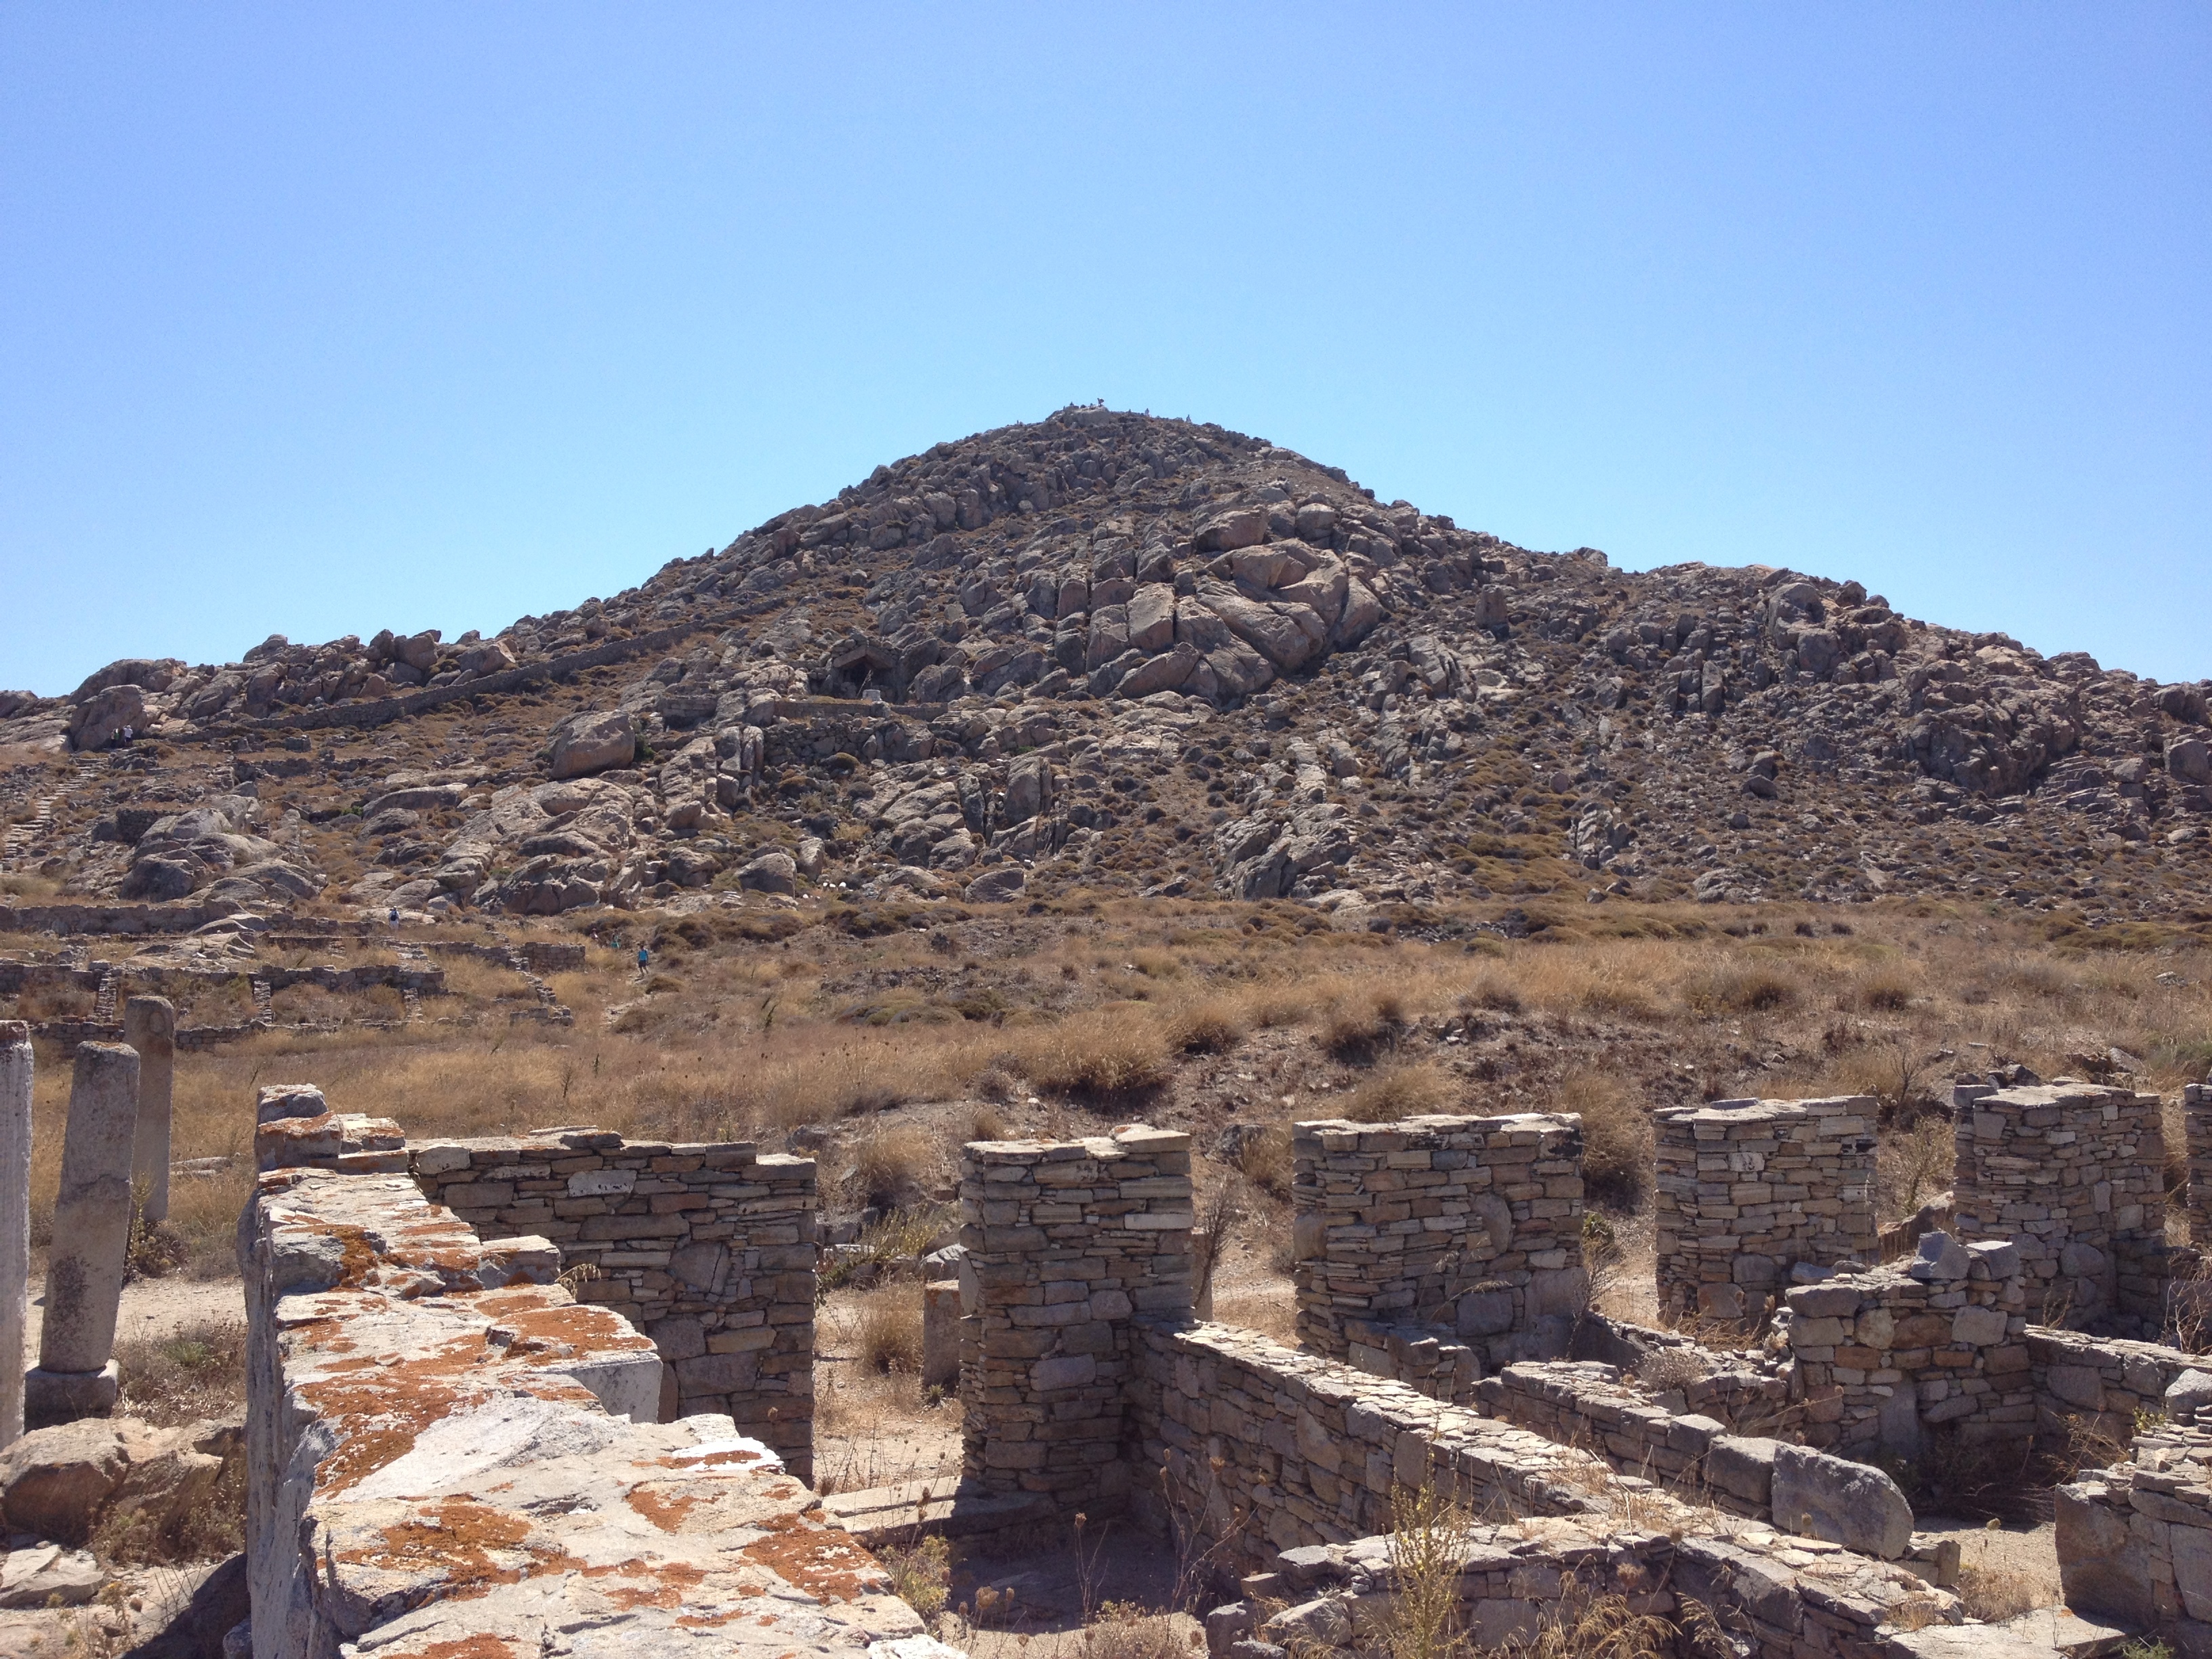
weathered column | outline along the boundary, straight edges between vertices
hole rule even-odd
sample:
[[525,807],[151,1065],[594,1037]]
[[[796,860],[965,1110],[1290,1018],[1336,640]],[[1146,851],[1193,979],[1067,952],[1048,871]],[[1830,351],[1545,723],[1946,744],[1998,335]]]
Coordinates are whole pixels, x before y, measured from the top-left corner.
[[76,1051],[46,1287],[40,1365],[26,1376],[26,1422],[39,1426],[108,1413],[118,1393],[119,1374],[112,1356],[131,1215],[131,1163],[138,1108],[139,1065],[137,1054],[125,1045],[85,1042]]
[[31,1152],[33,1064],[28,1024],[20,1021],[0,1021],[0,1448],[10,1443],[22,1432],[27,1274],[29,1271],[29,1170]]
[[173,1006],[163,997],[131,997],[126,1002],[124,1025],[125,1042],[139,1055],[139,1089],[132,1170],[133,1183],[145,1190],[143,1214],[148,1224],[166,1220],[168,1212],[175,1021]]

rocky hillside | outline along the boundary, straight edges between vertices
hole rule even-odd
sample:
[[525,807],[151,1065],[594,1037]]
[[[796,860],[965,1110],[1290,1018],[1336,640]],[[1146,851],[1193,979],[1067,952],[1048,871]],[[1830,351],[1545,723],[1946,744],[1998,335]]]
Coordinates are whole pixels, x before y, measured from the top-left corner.
[[2050,912],[2069,925],[2212,921],[2212,749],[2204,684],[2174,685],[1902,617],[1859,584],[1760,566],[1619,572],[1595,550],[1536,553],[1361,489],[1340,470],[1224,428],[1079,407],[908,457],[820,505],[799,507],[618,595],[515,623],[495,638],[385,629],[312,647],[272,637],[234,665],[118,661],[59,701],[0,693],[7,861],[20,897],[179,900],[252,909],[305,903],[531,914],[679,900],[699,890],[1003,901],[1073,887],[1304,901],[1342,927],[1406,924],[1462,900],[1964,897]]

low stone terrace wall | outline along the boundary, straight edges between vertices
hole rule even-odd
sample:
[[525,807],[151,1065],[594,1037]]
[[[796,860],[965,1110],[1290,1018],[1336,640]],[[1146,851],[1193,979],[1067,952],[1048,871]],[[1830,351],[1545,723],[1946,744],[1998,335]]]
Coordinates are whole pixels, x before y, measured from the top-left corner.
[[2067,1606],[2157,1634],[2185,1656],[2212,1652],[2212,1430],[2191,1418],[2136,1437],[2128,1460],[2059,1487],[2056,1495],[2057,1547]]
[[1601,1457],[1617,1472],[1664,1484],[1735,1515],[1770,1518],[1776,1440],[1733,1435],[1717,1419],[1697,1413],[1671,1411],[1639,1389],[1626,1384],[1616,1368],[1595,1361],[1518,1364],[1483,1382],[1476,1390],[1478,1403],[1487,1414]]
[[518,1264],[550,1274],[551,1249],[488,1247],[448,1211],[428,1203],[408,1176],[281,1168],[261,1175],[239,1229],[248,1312],[248,1562],[256,1659],[326,1659],[372,1651],[380,1659],[533,1659],[544,1652],[906,1657],[924,1629],[865,1549],[816,1518],[811,1493],[723,1415],[653,1425],[661,1364],[650,1343],[608,1308],[579,1305],[559,1285],[517,1280]]
[[1325,1120],[1293,1126],[1296,1273],[1298,1340],[1311,1352],[1393,1374],[1387,1340],[1378,1348],[1371,1335],[1407,1326],[1449,1333],[1488,1365],[1563,1355],[1589,1293],[1582,1251],[1582,1135],[1578,1117],[1527,1114],[1491,1117],[1422,1116],[1382,1127]]
[[409,1168],[423,1193],[481,1231],[541,1234],[559,1248],[564,1268],[589,1267],[574,1287],[580,1300],[617,1311],[652,1339],[666,1367],[657,1399],[662,1419],[720,1412],[772,1447],[800,1480],[812,1479],[812,1364],[817,1277],[817,1169],[811,1159],[758,1153],[752,1143],[682,1144],[628,1141],[611,1130],[561,1127],[526,1137],[419,1142],[409,1148]]
[[[1548,1620],[1571,1625],[1577,1610],[1601,1596],[1624,1596],[1633,1612],[1664,1619],[1691,1632],[1680,1644],[1651,1650],[1655,1659],[1707,1659],[1717,1649],[1710,1635],[1699,1641],[1691,1601],[1712,1617],[1735,1652],[1761,1659],[1902,1659],[1915,1650],[1898,1644],[1897,1625],[1924,1626],[1934,1636],[1962,1620],[1959,1598],[1907,1571],[1835,1547],[1745,1526],[1727,1535],[1620,1528],[1600,1519],[1553,1519],[1475,1527],[1456,1587],[1460,1620],[1472,1650],[1486,1653],[1533,1642]],[[1299,1652],[1352,1655],[1381,1651],[1396,1587],[1388,1536],[1370,1536],[1346,1544],[1291,1549],[1257,1585],[1273,1599],[1293,1603],[1255,1632],[1260,1639]],[[1234,1638],[1253,1618],[1242,1604],[1209,1615],[1208,1638]]]
[[1788,1284],[1795,1264],[1874,1263],[1878,1248],[1873,1205],[1875,1102],[1865,1097],[1790,1101],[1739,1100],[1656,1112],[1655,1267],[1660,1308],[1670,1313],[1755,1322]]
[[2105,1439],[2125,1444],[2147,1417],[2164,1412],[2166,1392],[2185,1370],[2212,1370],[2212,1358],[2145,1342],[2093,1337],[2064,1330],[2031,1327],[2024,1338],[2037,1409],[2036,1433],[2046,1444],[2063,1445],[2070,1437],[2069,1419]]
[[1443,1485],[1479,1511],[1489,1504],[1529,1515],[1577,1514],[1598,1506],[1590,1494],[1608,1478],[1592,1458],[1539,1435],[1425,1396],[1405,1386],[1229,1326],[1163,1318],[1135,1320],[1138,1366],[1129,1396],[1128,1461],[1158,1485],[1139,1488],[1150,1519],[1195,1524],[1239,1571],[1259,1571],[1282,1548],[1348,1541],[1389,1528],[1392,1486]]
[[2017,1247],[1998,1240],[1961,1245],[1944,1233],[1929,1233],[1918,1242],[1918,1254],[1907,1266],[1846,1275],[1791,1289],[1778,1325],[1796,1363],[1807,1443],[1857,1458],[1918,1456],[1926,1434],[1941,1431],[1976,1444],[2032,1437],[2038,1408],[2027,1339],[2026,1294]]

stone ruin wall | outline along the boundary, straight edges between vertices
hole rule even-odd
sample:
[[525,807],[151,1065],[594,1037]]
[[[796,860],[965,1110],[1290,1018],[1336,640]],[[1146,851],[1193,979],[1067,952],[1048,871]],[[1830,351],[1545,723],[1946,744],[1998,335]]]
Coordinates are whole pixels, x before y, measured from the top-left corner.
[[1505,1116],[1420,1116],[1380,1127],[1328,1120],[1293,1126],[1297,1330],[1303,1348],[1382,1376],[1396,1376],[1402,1364],[1442,1398],[1462,1398],[1482,1372],[1514,1361],[1563,1355],[1589,1294],[1583,1256],[1582,1138],[1579,1118],[1523,1113]]
[[1909,1266],[1838,1276],[1790,1290],[1778,1322],[1797,1366],[1805,1443],[1864,1461],[1917,1458],[1930,1434],[1953,1434],[1969,1445],[2026,1440],[2033,1437],[2038,1413],[2027,1337],[2027,1297],[2017,1247],[1999,1240],[1960,1245],[1943,1233],[1925,1235],[1919,1255]]
[[651,1342],[609,1307],[580,1304],[554,1282],[559,1258],[542,1238],[488,1245],[450,1212],[428,1202],[408,1176],[280,1167],[261,1174],[239,1230],[248,1311],[248,1570],[256,1659],[332,1659],[360,1650],[401,1659],[585,1651],[890,1659],[952,1652],[937,1646],[870,1554],[847,1534],[823,1526],[811,1492],[786,1474],[773,1450],[716,1413],[655,1425],[663,1365]]
[[2029,1319],[2039,1325],[2132,1324],[2132,1334],[2155,1334],[2163,1320],[2170,1261],[2164,1238],[2164,1139],[2158,1096],[2087,1085],[2065,1084],[1996,1091],[1957,1090],[1954,1226],[1961,1237],[2009,1239],[2021,1249]]
[[1079,1142],[974,1142],[964,1147],[961,1169],[963,1478],[987,1493],[1041,1492],[1066,1510],[1125,1498],[1131,1472],[1123,1453],[1123,1411],[1139,1346],[1131,1322],[1139,1312],[1188,1316],[1192,1304],[1193,1199],[1188,1135],[1134,1125]]
[[1755,1321],[1789,1285],[1796,1263],[1874,1265],[1877,1247],[1873,1194],[1875,1102],[1863,1096],[1794,1101],[1730,1101],[1656,1112],[1655,1243],[1658,1304],[1664,1314],[1737,1322]]
[[564,1269],[590,1268],[572,1283],[578,1300],[620,1313],[653,1340],[665,1366],[655,1400],[659,1420],[718,1412],[773,1448],[800,1480],[812,1480],[814,1316],[817,1279],[816,1167],[811,1159],[759,1153],[750,1142],[690,1144],[629,1141],[610,1130],[569,1128],[540,1131],[528,1137],[426,1141],[411,1146],[408,1167],[425,1195],[485,1233],[535,1233],[557,1246]]

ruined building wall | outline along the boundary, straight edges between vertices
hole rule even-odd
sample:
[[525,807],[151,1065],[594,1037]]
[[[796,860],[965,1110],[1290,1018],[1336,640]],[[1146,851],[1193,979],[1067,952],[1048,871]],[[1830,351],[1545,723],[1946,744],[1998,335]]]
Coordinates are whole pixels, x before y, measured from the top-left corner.
[[2180,1091],[2188,1166],[2187,1211],[2191,1243],[2202,1253],[2212,1249],[2212,1083],[2185,1085]]
[[720,1412],[777,1450],[794,1475],[811,1480],[817,1194],[811,1160],[758,1153],[751,1143],[683,1144],[629,1141],[609,1130],[549,1129],[529,1138],[427,1141],[410,1147],[410,1169],[423,1193],[485,1233],[537,1233],[557,1244],[565,1270],[586,1265],[599,1275],[574,1281],[579,1300],[617,1310],[652,1339],[666,1366],[657,1402],[661,1419]]
[[1139,1312],[1187,1316],[1191,1310],[1193,1202],[1188,1135],[1136,1125],[1076,1142],[975,1142],[963,1148],[960,1185],[963,1479],[986,1492],[1041,1492],[1072,1508],[1126,1497],[1131,1472],[1123,1455],[1123,1412],[1137,1343],[1130,1322]]
[[1872,1266],[1877,1249],[1873,1198],[1875,1102],[1866,1097],[1793,1101],[1735,1101],[1660,1111],[1656,1114],[1656,1267],[1659,1306],[1671,1316],[1691,1314],[1731,1321],[1754,1319],[1789,1283],[1791,1268],[1800,1261],[1825,1266],[1849,1261]]
[[1955,1124],[1954,1227],[1960,1237],[2009,1239],[2020,1247],[2030,1319],[2036,1323],[2074,1326],[2130,1320],[2154,1333],[2162,1315],[2165,1291],[2162,1188],[2163,1136],[2158,1097],[2124,1090],[2071,1084],[1996,1091],[1963,1103]]
[[1577,1117],[1526,1114],[1498,1116],[1423,1116],[1379,1127],[1331,1120],[1296,1124],[1293,1132],[1297,1333],[1302,1347],[1380,1376],[1395,1376],[1409,1330],[1469,1350],[1478,1365],[1454,1364],[1443,1383],[1420,1379],[1439,1395],[1461,1398],[1482,1368],[1563,1354],[1589,1297],[1581,1236],[1583,1211],[1581,1122]]
[[1972,1444],[2027,1440],[2034,1434],[2037,1409],[2027,1335],[2027,1301],[2016,1246],[1998,1240],[1962,1246],[1942,1233],[1924,1236],[1918,1255],[1909,1266],[1846,1275],[1792,1289],[1778,1322],[1796,1364],[1804,1406],[1804,1441],[1852,1458],[1917,1457],[1929,1433],[1953,1434]]
[[247,1310],[247,1565],[256,1659],[334,1659],[356,1650],[398,1656],[575,1651],[851,1659],[884,1642],[933,1644],[866,1549],[823,1522],[767,1445],[739,1436],[726,1415],[653,1423],[662,1367],[650,1341],[609,1308],[580,1305],[550,1278],[559,1262],[542,1238],[489,1247],[403,1175],[281,1168],[261,1174],[239,1228]]

